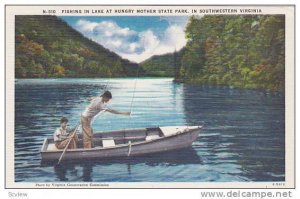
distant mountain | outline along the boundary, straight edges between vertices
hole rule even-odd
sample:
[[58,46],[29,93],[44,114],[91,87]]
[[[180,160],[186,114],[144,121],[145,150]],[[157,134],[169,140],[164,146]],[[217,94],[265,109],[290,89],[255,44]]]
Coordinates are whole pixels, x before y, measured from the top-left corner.
[[[80,33],[72,28],[63,20],[55,16],[39,16],[35,15],[29,16],[17,15],[15,18],[15,74],[16,78],[61,77],[114,77],[135,76],[137,72],[139,65],[122,58],[118,55],[95,42],[85,37]],[[139,69],[139,74],[143,75],[143,70]]]
[[180,72],[181,60],[182,57],[185,50],[185,47],[178,52],[169,53],[161,55],[155,55],[144,61],[140,63],[140,65],[144,70],[146,75],[149,76],[169,77],[173,77],[177,75],[175,74]]

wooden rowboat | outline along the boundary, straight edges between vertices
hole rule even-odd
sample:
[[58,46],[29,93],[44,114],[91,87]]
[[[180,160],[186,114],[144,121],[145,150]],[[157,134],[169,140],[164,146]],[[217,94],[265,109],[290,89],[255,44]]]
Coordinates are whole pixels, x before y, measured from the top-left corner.
[[[148,128],[134,129],[130,129],[114,131],[100,132],[95,132],[93,140],[95,148],[87,149],[82,148],[82,141],[78,141],[78,149],[68,149],[64,156],[64,160],[93,159],[97,159],[115,157],[135,156],[172,150],[189,147],[197,138],[203,126],[170,126],[166,127]],[[41,151],[42,160],[58,160],[60,157],[63,151],[56,148],[52,137],[49,137],[44,140]],[[78,135],[79,139],[80,140],[82,139],[82,135]]]

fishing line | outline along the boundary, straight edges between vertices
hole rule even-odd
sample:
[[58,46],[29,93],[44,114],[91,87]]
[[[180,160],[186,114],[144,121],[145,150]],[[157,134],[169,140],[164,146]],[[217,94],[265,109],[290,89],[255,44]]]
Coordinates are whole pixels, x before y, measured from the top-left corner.
[[131,114],[133,103],[135,96],[136,87],[137,83],[137,79],[139,74],[139,68],[140,68],[138,65],[137,72],[135,79],[134,88],[131,102],[130,109],[130,114]]
[[[137,84],[137,80],[139,76],[139,70],[141,66],[139,65],[137,65],[137,72],[135,78],[134,88],[131,102],[130,107],[130,118],[132,114],[132,109],[133,103],[135,96],[136,86]],[[143,45],[143,47],[145,43],[145,39],[142,40]]]

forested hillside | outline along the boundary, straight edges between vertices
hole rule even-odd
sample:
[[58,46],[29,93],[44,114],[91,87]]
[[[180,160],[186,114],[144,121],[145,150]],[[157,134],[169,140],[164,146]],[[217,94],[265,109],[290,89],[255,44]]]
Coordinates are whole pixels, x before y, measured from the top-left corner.
[[186,28],[186,35],[188,42],[186,46],[186,50],[181,61],[180,79],[187,82],[215,85],[228,85],[246,88],[255,88],[280,91],[284,90],[285,82],[285,19],[284,15],[268,15],[258,16],[254,15],[240,16],[206,16],[199,18],[191,17]]
[[[119,55],[84,37],[78,32],[70,27],[67,23],[55,16],[19,16],[15,16],[15,47],[16,51],[15,56],[15,74],[16,78],[58,77],[110,77],[135,76],[137,70],[138,64],[132,63],[127,60],[122,59]],[[143,74],[142,69],[139,74]]]
[[186,28],[186,37],[188,41],[185,47],[181,51],[162,55],[156,55],[141,63],[142,69],[138,70],[139,65],[123,59],[117,54],[86,38],[72,28],[65,22],[55,16],[16,16],[15,45],[16,52],[15,57],[15,78],[58,77],[114,77],[135,76],[139,70],[139,76],[173,76],[176,80],[181,82],[214,85],[226,85],[245,88],[254,88],[278,91],[283,91],[285,86],[285,15],[207,15],[202,17],[191,17]]
[[169,77],[174,77],[177,71],[176,69],[180,66],[180,62],[181,58],[182,57],[185,50],[185,47],[178,52],[176,51],[173,53],[169,53],[162,55],[157,55],[153,56],[146,60],[140,63],[140,66],[145,70],[145,74],[148,76],[152,76]]

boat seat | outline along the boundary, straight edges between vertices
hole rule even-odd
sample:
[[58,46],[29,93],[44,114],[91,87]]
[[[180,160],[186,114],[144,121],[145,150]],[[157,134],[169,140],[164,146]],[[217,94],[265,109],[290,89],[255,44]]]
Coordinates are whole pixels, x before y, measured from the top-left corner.
[[103,148],[110,147],[116,146],[115,145],[115,141],[112,139],[104,139],[103,141],[102,139]]
[[161,136],[157,135],[149,135],[147,136],[146,136],[145,140],[148,141],[159,138]]
[[54,143],[49,143],[48,146],[47,151],[58,151],[59,149],[58,150]]

